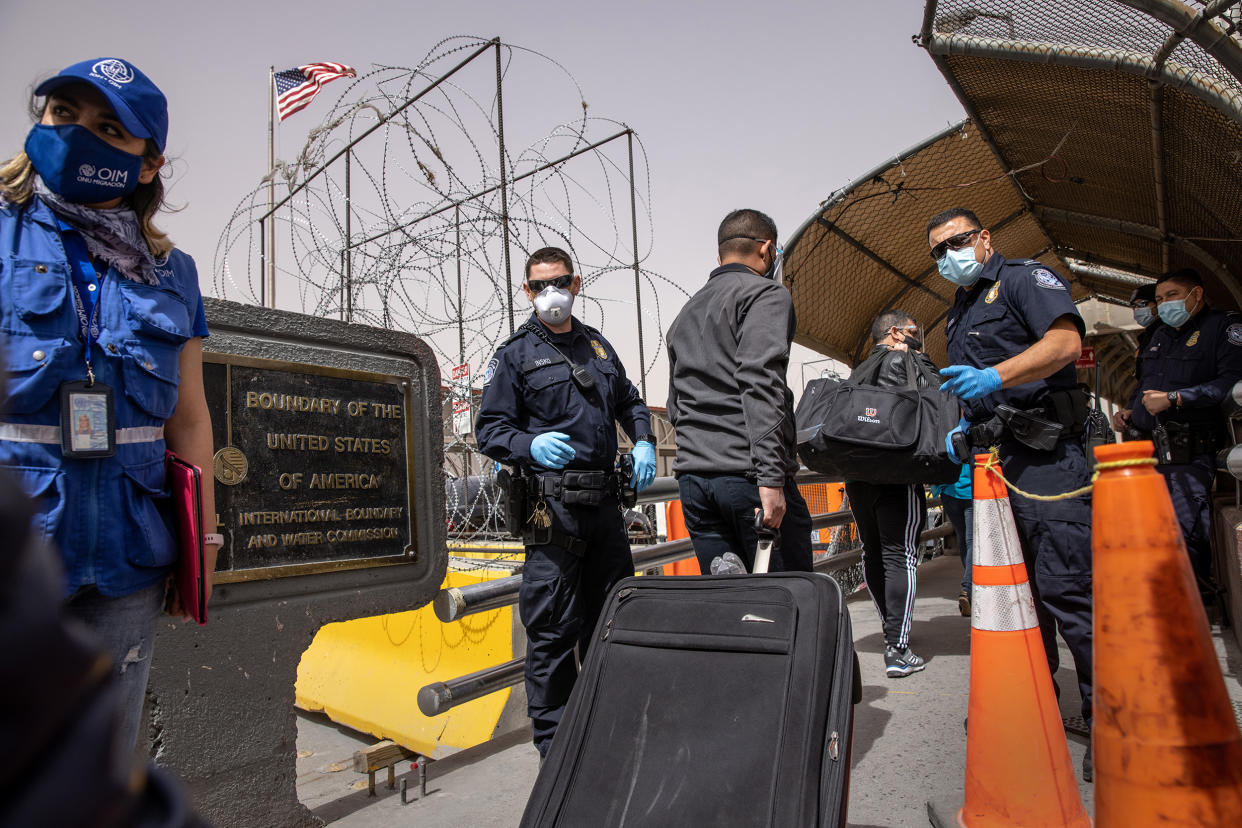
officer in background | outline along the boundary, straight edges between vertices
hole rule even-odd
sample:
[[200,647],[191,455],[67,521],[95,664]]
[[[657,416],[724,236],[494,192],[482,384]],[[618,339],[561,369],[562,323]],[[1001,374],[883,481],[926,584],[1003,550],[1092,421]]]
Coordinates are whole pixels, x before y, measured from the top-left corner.
[[[1080,488],[1088,482],[1088,466],[1082,441],[1089,409],[1086,396],[1077,387],[1074,361],[1080,355],[1085,328],[1064,279],[1035,260],[1008,261],[992,248],[990,235],[971,210],[956,207],[935,215],[927,225],[928,242],[941,275],[959,287],[945,325],[949,366],[940,372],[947,380],[942,387],[962,399],[964,416],[957,430],[964,431],[976,452],[997,444],[1004,474],[1016,487],[1033,494],[1052,495]],[[1050,671],[1055,678],[1059,663],[1055,634],[1058,629],[1073,655],[1082,701],[1082,714],[1090,725],[1092,688],[1091,508],[1089,495],[1054,501],[1035,501],[1011,491],[1010,500],[1034,596]],[[1084,779],[1091,775],[1089,756],[1083,767]],[[954,433],[946,439],[952,449]]]
[[[615,350],[601,334],[572,316],[573,301],[582,286],[568,253],[550,246],[533,252],[525,267],[524,292],[535,308],[530,318],[497,352],[487,367],[475,430],[480,452],[519,471],[508,483],[510,505],[524,503],[509,524],[511,533],[521,532],[526,552],[518,610],[528,638],[525,679],[534,743],[542,758],[547,752],[577,676],[574,647],[583,660],[602,606],[613,585],[635,572],[619,500],[621,485],[641,491],[654,479],[656,462],[649,410],[625,372]],[[617,421],[634,442],[634,474],[623,480],[614,472],[617,455]]]
[[1220,406],[1242,375],[1242,317],[1207,307],[1201,277],[1193,269],[1183,269],[1162,276],[1155,285],[1155,296],[1161,324],[1155,326],[1138,358],[1137,385],[1126,408],[1115,415],[1144,439],[1154,439],[1159,470],[1165,476],[1194,570],[1203,590],[1211,585],[1211,493],[1215,477],[1215,453],[1226,444],[1226,418]]
[[[1143,328],[1138,335],[1133,376],[1137,381],[1142,355],[1159,325],[1156,298],[1156,285],[1154,282],[1137,288],[1131,294],[1130,303],[1134,320]],[[1125,416],[1128,412],[1124,409],[1116,409],[1112,415],[1111,424],[1114,430],[1123,436],[1123,439],[1149,439],[1149,437],[1141,437]]]

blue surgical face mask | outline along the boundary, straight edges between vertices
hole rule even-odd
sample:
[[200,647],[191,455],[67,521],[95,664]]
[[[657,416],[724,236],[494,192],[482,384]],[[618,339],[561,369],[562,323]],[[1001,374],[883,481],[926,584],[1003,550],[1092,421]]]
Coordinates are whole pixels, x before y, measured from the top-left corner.
[[763,275],[767,278],[777,282],[783,282],[783,250],[773,244],[773,258],[770,265]]
[[1161,320],[1165,323],[1175,328],[1180,327],[1189,319],[1191,314],[1186,308],[1186,299],[1167,300],[1158,305],[1158,313]]
[[1135,322],[1144,327],[1148,326],[1154,322],[1156,317],[1150,308],[1146,306],[1142,306],[1133,308],[1133,315]]
[[938,271],[944,278],[962,287],[970,287],[977,281],[983,268],[983,264],[975,259],[974,246],[958,250],[948,249],[943,257],[937,260]]
[[133,192],[138,187],[143,157],[116,148],[79,124],[46,125],[37,123],[31,130],[25,142],[25,151],[37,173],[50,190],[72,203],[92,204],[110,201]]

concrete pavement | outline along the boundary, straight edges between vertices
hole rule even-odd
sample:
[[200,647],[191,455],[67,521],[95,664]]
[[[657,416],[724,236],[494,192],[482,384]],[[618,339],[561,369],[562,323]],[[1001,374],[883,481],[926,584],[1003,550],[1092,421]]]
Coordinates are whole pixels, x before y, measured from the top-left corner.
[[[886,828],[928,825],[925,802],[929,799],[961,800],[966,742],[962,722],[966,715],[969,672],[969,619],[959,616],[956,602],[961,574],[960,559],[950,556],[938,558],[921,566],[910,646],[928,661],[925,671],[902,679],[890,680],[884,674],[882,634],[878,616],[865,591],[850,599],[849,604],[863,677],[863,699],[856,709],[848,823],[856,828]],[[428,796],[403,807],[398,792],[384,789],[382,774],[377,777],[377,798],[367,798],[365,776],[350,771],[350,755],[373,740],[336,726],[323,717],[299,714],[298,797],[321,819],[334,826],[416,826],[497,828],[517,825],[539,766],[527,731],[429,764]],[[1237,671],[1242,664],[1235,646],[1213,630],[1232,699],[1242,701]],[[1072,666],[1063,666],[1056,678],[1062,689],[1062,716],[1077,716],[1079,702]],[[1070,734],[1069,747],[1077,772],[1087,739]],[[397,779],[406,778],[411,798],[417,788],[417,777],[403,761]],[[1086,804],[1091,811],[1091,785],[1079,782]],[[1062,665],[1073,665],[1068,652],[1062,647]],[[406,688],[412,705],[417,688]]]

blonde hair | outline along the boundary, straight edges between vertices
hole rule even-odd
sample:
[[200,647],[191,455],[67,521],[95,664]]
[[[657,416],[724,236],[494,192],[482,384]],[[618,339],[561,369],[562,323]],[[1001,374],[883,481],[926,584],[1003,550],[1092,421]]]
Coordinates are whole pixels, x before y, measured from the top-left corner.
[[[162,260],[173,250],[174,245],[168,235],[154,225],[154,218],[165,206],[165,191],[162,178],[158,172],[149,184],[141,184],[124,200],[137,214],[141,232],[153,256]],[[33,197],[36,173],[29,158],[23,150],[0,166],[0,202],[7,202],[22,206],[28,204]],[[153,140],[147,139],[143,159],[154,161],[162,156]],[[32,97],[31,114],[42,112]]]

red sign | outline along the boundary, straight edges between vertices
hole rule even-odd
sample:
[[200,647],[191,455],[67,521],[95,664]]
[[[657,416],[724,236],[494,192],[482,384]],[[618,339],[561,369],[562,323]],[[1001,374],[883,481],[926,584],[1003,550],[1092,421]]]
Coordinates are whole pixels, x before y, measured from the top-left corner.
[[1096,361],[1095,348],[1092,346],[1085,346],[1075,363],[1075,367],[1080,369],[1096,367]]
[[451,367],[451,379],[454,381],[468,380],[470,371],[469,370],[469,363]]

